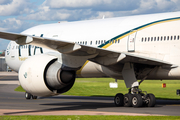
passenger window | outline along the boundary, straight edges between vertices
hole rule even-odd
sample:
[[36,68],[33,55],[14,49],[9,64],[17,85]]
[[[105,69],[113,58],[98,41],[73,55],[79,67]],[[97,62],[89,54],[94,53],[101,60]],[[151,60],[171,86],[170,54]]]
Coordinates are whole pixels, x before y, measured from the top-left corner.
[[148,37],[148,41],[150,41],[150,37]]
[[166,40],[166,36],[164,36],[164,42]]
[[174,40],[176,40],[176,36],[174,36]]
[[167,36],[167,40],[169,40],[169,36]]
[[118,43],[120,43],[120,39],[118,39]]
[[163,38],[161,35],[161,40],[162,42]]
[[142,37],[142,41],[143,43],[143,39]]
[[92,45],[92,41],[91,40],[90,45]]
[[158,36],[157,41],[159,41],[159,37]]
[[173,36],[171,36],[171,41],[173,38]]
[[146,43],[146,39],[147,39],[145,36],[145,41]]
[[99,39],[99,43],[100,45],[100,41]]
[[96,41],[96,45],[98,42],[99,41]]
[[156,41],[156,37],[154,37],[154,41]]
[[153,37],[151,37],[151,41],[153,41]]
[[177,40],[179,40],[179,36],[178,34]]

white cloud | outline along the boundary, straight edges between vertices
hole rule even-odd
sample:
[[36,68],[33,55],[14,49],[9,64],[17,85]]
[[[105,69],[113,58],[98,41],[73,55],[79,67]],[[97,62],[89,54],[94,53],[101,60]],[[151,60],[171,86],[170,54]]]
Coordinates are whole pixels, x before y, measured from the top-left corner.
[[[28,23],[29,20],[32,20],[36,22],[53,21],[73,21],[80,20],[97,19],[102,18],[105,14],[105,18],[123,16],[138,14],[152,13],[163,12],[175,11],[180,10],[180,1],[178,0],[124,0],[72,0],[46,0],[40,5],[35,8],[31,6],[29,8],[29,5],[33,4],[28,1],[20,0],[7,0],[9,2],[4,1],[6,0],[0,0],[2,1],[0,2],[5,4],[0,6],[0,15],[17,15],[16,19],[12,20],[8,19],[6,21],[10,22],[11,26],[12,25],[14,30],[20,31],[19,27],[28,26],[28,24],[26,25],[23,23]],[[1,30],[2,30],[6,29],[5,25],[4,27],[0,26]],[[14,20],[15,24],[11,24]],[[19,24],[18,25],[18,20],[20,20]],[[8,26],[6,30],[9,30]],[[6,5],[5,2],[7,3]]]
[[3,1],[5,0],[1,1],[2,3],[0,6],[0,15],[3,16],[17,15],[25,13],[33,12],[33,9],[30,9],[34,6],[28,2],[24,0],[13,0]]
[[[97,11],[113,11],[124,10],[122,11],[127,10],[132,10],[138,7],[140,2],[140,0],[127,0],[129,1],[123,0],[46,0],[43,4],[44,6],[48,6],[53,9],[58,9],[56,8],[61,9],[91,9]],[[129,4],[130,3],[132,4]]]
[[133,14],[137,14],[148,13],[154,13],[167,12],[171,12],[175,11],[180,10],[180,1],[174,0],[141,0],[141,3],[139,8],[132,11]]
[[69,12],[66,11],[68,10],[49,10],[45,9],[37,12],[35,12],[26,16],[23,16],[19,17],[20,19],[25,20],[30,20],[45,21],[56,21],[69,19],[67,18],[70,16]]
[[63,21],[61,20],[73,21],[80,20],[102,18],[104,14],[107,17],[105,18],[112,17],[119,15],[117,14],[119,10],[128,11],[138,8],[140,1],[141,0],[130,0],[128,1],[132,3],[130,5],[129,3],[123,0],[85,0],[45,0],[45,2],[34,12],[25,16],[20,16],[19,19],[26,20],[48,21]]
[[19,20],[15,18],[7,18],[9,19],[1,20],[0,21],[0,31],[17,32],[15,33],[17,33],[21,32],[26,29],[35,25],[37,24],[33,23],[28,23],[24,21]]
[[38,10],[26,16],[22,16],[19,18],[23,19],[27,19],[42,21],[58,21],[65,20],[69,21],[82,20],[102,18],[105,14],[106,18],[111,17],[123,16],[139,14],[152,13],[164,12],[175,11],[180,10],[180,1],[178,0],[127,0],[77,0],[45,0],[43,4],[39,6]]
[[0,5],[11,3],[13,0],[0,0]]
[[157,13],[164,12],[179,11],[180,9],[180,0],[44,0],[44,1],[40,6],[39,3],[43,1],[42,0],[38,1],[38,5],[34,0],[0,0],[0,16],[5,16],[7,17],[0,18],[0,31],[5,31],[14,32],[18,33],[28,28],[38,24],[47,23],[56,21],[75,21],[80,20],[97,19],[101,19],[105,14],[105,18],[131,15],[140,14]]

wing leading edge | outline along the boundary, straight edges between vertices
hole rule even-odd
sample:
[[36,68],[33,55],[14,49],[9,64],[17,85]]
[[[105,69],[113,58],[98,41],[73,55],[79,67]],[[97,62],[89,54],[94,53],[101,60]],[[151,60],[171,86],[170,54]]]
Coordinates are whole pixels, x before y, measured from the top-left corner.
[[[30,44],[37,46],[55,50],[60,52],[66,54],[74,56],[92,56],[94,57],[89,59],[89,60],[99,64],[107,66],[115,64],[119,62],[122,63],[127,63],[127,62],[144,64],[149,65],[167,66],[172,67],[173,64],[170,63],[162,60],[156,59],[151,58],[138,55],[136,55],[128,53],[119,52],[106,49],[93,47],[91,46],[81,45],[76,43],[60,40],[48,38],[33,36],[26,35],[22,34],[11,33],[5,32],[0,32],[0,38],[1,38],[14,41],[19,44],[21,45]],[[113,43],[108,43],[111,44]]]

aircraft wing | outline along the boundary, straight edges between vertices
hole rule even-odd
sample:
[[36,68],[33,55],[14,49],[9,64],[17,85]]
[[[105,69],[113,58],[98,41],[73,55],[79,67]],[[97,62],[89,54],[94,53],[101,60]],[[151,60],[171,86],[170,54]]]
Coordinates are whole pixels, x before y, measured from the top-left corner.
[[[11,40],[16,42],[21,45],[30,44],[37,46],[55,50],[65,54],[68,54],[74,56],[93,56],[93,57],[89,59],[89,60],[99,64],[107,66],[112,65],[118,63],[125,63],[129,62],[134,63],[139,63],[149,65],[157,65],[166,66],[170,66],[174,65],[170,63],[162,60],[150,58],[151,57],[146,57],[129,53],[114,51],[106,49],[89,46],[77,44],[78,43],[69,42],[61,40],[54,39],[41,37],[25,35],[24,34],[20,34],[4,32],[0,32],[0,38]],[[106,43],[109,44],[113,44],[111,43]]]

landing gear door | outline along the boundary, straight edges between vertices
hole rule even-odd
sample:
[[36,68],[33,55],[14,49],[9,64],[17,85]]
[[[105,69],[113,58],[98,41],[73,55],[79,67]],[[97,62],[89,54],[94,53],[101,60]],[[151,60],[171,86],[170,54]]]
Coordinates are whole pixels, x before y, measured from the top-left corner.
[[128,41],[127,46],[128,52],[135,52],[135,43],[137,32],[136,30],[132,31],[131,31],[129,36],[128,37]]

